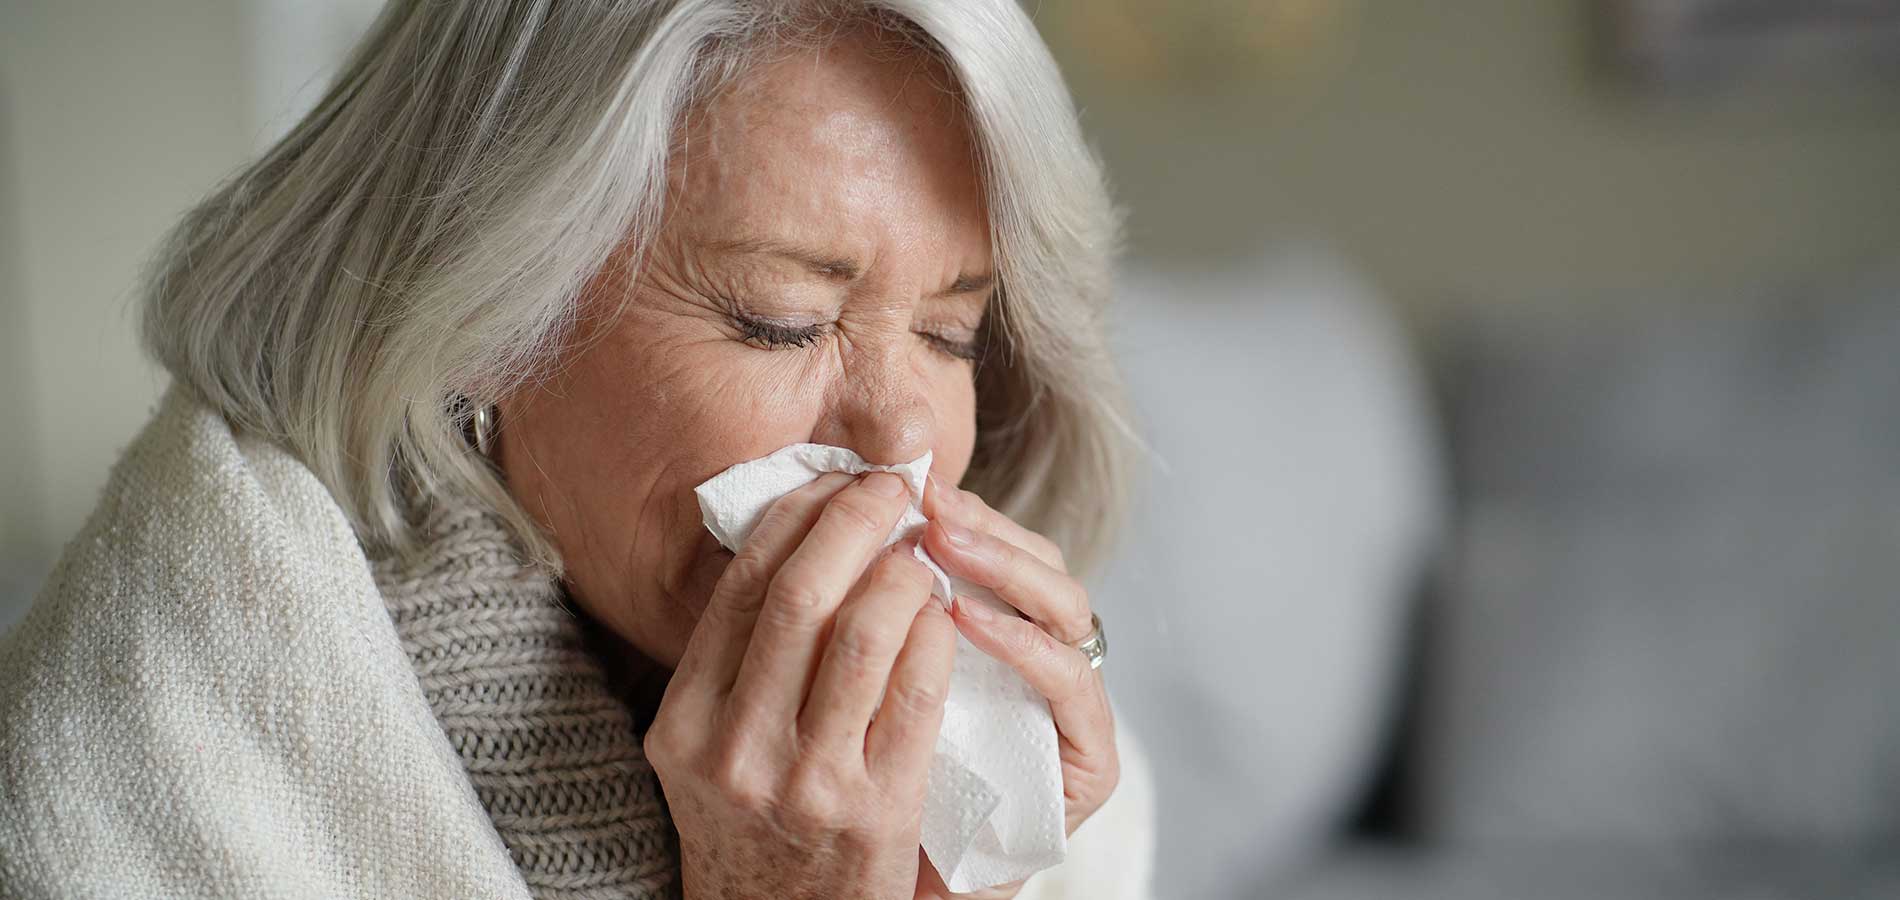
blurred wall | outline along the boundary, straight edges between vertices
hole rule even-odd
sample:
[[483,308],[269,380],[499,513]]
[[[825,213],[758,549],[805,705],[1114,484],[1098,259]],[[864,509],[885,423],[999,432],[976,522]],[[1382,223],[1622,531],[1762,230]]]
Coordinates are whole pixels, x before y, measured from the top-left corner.
[[[1558,296],[1613,303],[1619,290],[1664,288],[1717,299],[1728,286],[1808,275],[1896,252],[1900,245],[1900,85],[1710,91],[1698,96],[1644,97],[1622,89],[1598,67],[1593,47],[1597,0],[1459,0],[1453,4],[1383,0],[1208,0],[1264,31],[1276,16],[1300,39],[1276,44],[1269,35],[1211,50],[1237,57],[1254,49],[1263,59],[1205,63],[1191,47],[1179,57],[1192,63],[1155,78],[1152,56],[1177,52],[1169,43],[1220,37],[1148,28],[1142,13],[1180,8],[1151,0],[1039,0],[1040,12],[1131,215],[1130,242],[1138,256],[1206,261],[1250,256],[1265,237],[1288,233],[1332,239],[1398,299],[1413,308]],[[1126,12],[1126,27],[1112,27],[1116,11]]]
[[[24,306],[19,302],[22,276],[18,258],[19,226],[12,214],[16,206],[11,179],[0,176],[0,612],[7,610],[7,598],[27,590],[26,580],[38,569],[44,541],[37,528],[40,497],[35,480],[38,470],[38,432],[34,426],[35,399],[26,352],[29,345]],[[0,174],[12,172],[7,108],[0,105]],[[0,82],[0,104],[8,97],[4,82]]]
[[239,0],[72,2],[29,0],[6,4],[0,34],[0,88],[4,88],[4,237],[7,350],[6,430],[24,437],[0,443],[0,466],[16,476],[5,482],[5,539],[17,566],[44,566],[86,516],[116,455],[149,412],[163,380],[135,349],[133,291],[140,267],[163,231],[186,207],[241,161],[250,148]]
[[0,628],[12,620],[62,546],[90,512],[111,464],[152,409],[166,379],[136,348],[136,296],[141,271],[163,233],[186,209],[292,123],[297,112],[313,103],[334,66],[379,5],[374,0],[7,0],[0,8],[0,355],[0,379],[0,533]]

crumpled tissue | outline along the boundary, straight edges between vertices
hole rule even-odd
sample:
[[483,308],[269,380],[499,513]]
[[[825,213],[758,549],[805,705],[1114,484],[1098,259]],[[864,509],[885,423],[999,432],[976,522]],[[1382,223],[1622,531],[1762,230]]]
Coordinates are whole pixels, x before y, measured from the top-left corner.
[[[964,893],[1018,880],[1061,862],[1066,852],[1065,807],[1056,732],[1047,701],[1003,663],[993,660],[960,635],[944,715],[930,770],[922,820],[922,847],[952,892]],[[790,445],[762,458],[735,465],[695,488],[705,525],[725,548],[737,552],[773,501],[828,472],[862,473],[885,470],[904,478],[912,500],[885,545],[920,532],[926,521],[920,510],[932,454],[896,466],[871,465],[848,448],[806,443]],[[947,575],[919,545],[913,553],[936,577],[935,595],[947,605],[954,593],[1004,608],[1001,601],[983,587]]]

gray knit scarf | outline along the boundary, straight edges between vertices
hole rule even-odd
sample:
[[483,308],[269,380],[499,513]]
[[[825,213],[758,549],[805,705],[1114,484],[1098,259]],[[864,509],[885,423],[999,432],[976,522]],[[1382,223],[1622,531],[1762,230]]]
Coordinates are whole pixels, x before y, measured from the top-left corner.
[[469,779],[532,894],[540,900],[598,898],[678,898],[678,843],[655,774],[645,758],[629,704],[611,685],[585,623],[565,606],[559,584],[523,562],[497,519],[474,508],[436,507],[422,518],[423,552],[407,558],[373,560],[375,578],[432,710],[468,773]]

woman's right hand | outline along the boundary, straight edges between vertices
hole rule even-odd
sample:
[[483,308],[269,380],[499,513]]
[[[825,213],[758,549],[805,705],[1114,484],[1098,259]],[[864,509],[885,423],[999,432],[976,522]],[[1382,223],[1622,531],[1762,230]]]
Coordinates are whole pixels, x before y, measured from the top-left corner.
[[645,738],[646,753],[660,780],[680,837],[683,887],[687,898],[910,898],[917,882],[921,812],[927,772],[943,711],[957,634],[950,617],[931,597],[931,574],[900,545],[880,549],[910,499],[901,479],[886,472],[857,477],[832,473],[782,498],[771,507],[717,583]]

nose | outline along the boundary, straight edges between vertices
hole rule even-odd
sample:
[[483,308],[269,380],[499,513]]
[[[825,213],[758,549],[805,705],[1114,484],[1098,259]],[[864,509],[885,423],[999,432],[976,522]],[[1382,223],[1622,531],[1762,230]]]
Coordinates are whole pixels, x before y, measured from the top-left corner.
[[813,433],[812,441],[850,448],[873,465],[894,465],[915,460],[932,447],[937,432],[933,409],[924,380],[914,371],[902,350],[895,347],[874,355],[861,354],[845,367],[830,397],[827,410]]

